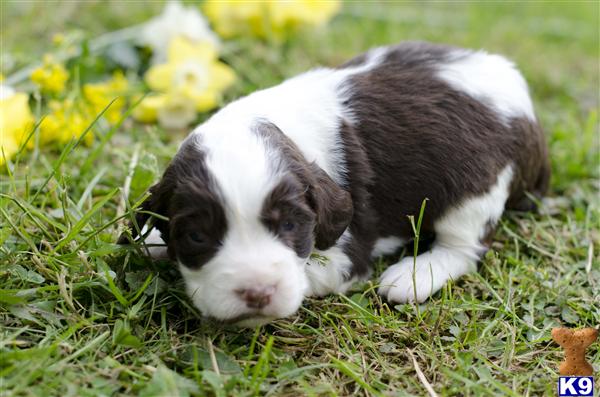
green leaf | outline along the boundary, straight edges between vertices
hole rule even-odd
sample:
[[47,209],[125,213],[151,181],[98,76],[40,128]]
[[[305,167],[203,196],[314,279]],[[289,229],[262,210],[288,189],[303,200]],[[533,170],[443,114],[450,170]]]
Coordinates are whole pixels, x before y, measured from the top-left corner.
[[202,379],[208,383],[212,388],[216,396],[225,396],[224,387],[223,382],[220,376],[214,372],[209,370],[204,370],[206,371],[202,371]]
[[150,271],[134,271],[132,272],[127,272],[125,276],[125,281],[131,291],[136,291],[140,289],[145,283],[147,278],[152,274]]
[[130,187],[130,193],[129,195],[134,201],[138,199],[145,193],[148,188],[157,178],[159,171],[156,156],[150,153],[144,153],[140,158],[134,169]]
[[561,315],[562,318],[565,322],[573,324],[577,324],[580,320],[578,314],[569,307],[565,306],[562,310]]
[[43,276],[32,270],[26,270],[22,265],[17,265],[9,269],[9,273],[18,276],[21,280],[37,284],[42,284],[45,280]]
[[454,337],[458,338],[460,336],[461,332],[461,329],[457,326],[453,325],[449,327],[449,331]]
[[38,324],[41,325],[41,324],[37,319],[31,312],[31,307],[23,305],[10,305],[9,308],[10,313],[14,315],[16,317],[21,319],[30,321]]
[[0,290],[0,301],[1,303],[12,304],[24,303],[27,300],[21,296],[17,295],[17,292],[13,291],[5,290]]
[[350,299],[352,301],[362,308],[368,308],[369,302],[369,300],[361,293],[356,293],[351,296]]
[[87,225],[92,216],[102,208],[120,189],[113,189],[112,191],[96,203],[72,228],[66,236],[58,243],[54,249],[54,252],[56,252],[61,248],[72,240],[76,235],[80,234],[81,230]]
[[216,351],[215,354],[216,359],[219,369],[222,374],[241,374],[242,372],[241,368],[235,359],[220,351]]
[[310,261],[324,267],[327,266],[330,261],[328,257],[325,256],[315,252],[310,253]]
[[198,386],[192,381],[180,375],[161,364],[158,367],[151,380],[139,393],[140,397],[174,396],[183,397],[188,397],[199,392]]
[[140,341],[136,336],[131,334],[131,331],[128,323],[120,319],[115,322],[115,325],[113,331],[113,344],[137,348],[141,347],[143,345]]
[[97,248],[94,249],[94,251],[90,252],[89,255],[91,258],[98,257],[104,257],[113,254],[122,250],[123,248],[121,245],[109,243],[105,243],[107,244],[102,245]]

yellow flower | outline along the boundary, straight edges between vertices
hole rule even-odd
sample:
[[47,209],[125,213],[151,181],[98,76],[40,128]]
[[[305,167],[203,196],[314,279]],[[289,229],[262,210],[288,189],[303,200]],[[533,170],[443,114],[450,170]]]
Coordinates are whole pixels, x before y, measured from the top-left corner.
[[[33,126],[33,116],[30,110],[28,102],[28,96],[24,93],[16,93],[10,87],[4,86],[0,86],[0,165],[4,164],[5,159],[10,160],[18,150],[19,147],[27,137]],[[32,145],[31,140],[28,146]]]
[[[133,113],[135,120],[146,122],[157,121],[166,128],[182,128],[183,121],[187,124],[195,118],[197,112],[204,112],[214,108],[218,105],[222,92],[230,86],[235,80],[235,74],[231,68],[218,60],[218,55],[214,46],[206,42],[194,42],[182,37],[177,37],[171,41],[168,49],[167,62],[152,66],[145,75],[145,80],[149,87],[158,94],[144,98]],[[177,124],[177,116],[182,121]]]
[[222,37],[229,38],[235,36],[250,35],[260,37],[272,36],[278,39],[283,39],[290,33],[304,26],[319,26],[325,24],[339,11],[342,3],[338,0],[300,0],[278,1],[230,2],[226,2],[219,0],[208,0],[204,5],[204,11],[216,30]]
[[121,119],[122,111],[126,104],[126,99],[122,96],[125,95],[128,88],[128,82],[124,75],[120,72],[115,72],[112,78],[102,83],[84,84],[83,91],[84,97],[91,106],[92,111],[96,116],[106,108],[110,102],[114,100],[110,107],[106,110],[103,116],[111,125],[115,124]]
[[201,93],[205,91],[211,91],[218,93],[229,87],[235,80],[235,74],[231,68],[223,63],[218,61],[216,49],[208,43],[194,43],[182,37],[176,37],[169,46],[167,63],[156,65],[150,68],[145,77],[148,86],[154,91],[165,92],[173,89],[178,90],[185,88],[189,91],[193,91]]
[[[50,101],[49,105],[50,113],[42,121],[40,125],[40,142],[46,144],[56,142],[63,145],[73,139],[79,138],[83,133],[95,119],[95,115],[90,113],[90,109],[81,104],[70,99],[66,99],[62,101]],[[90,130],[84,139],[85,144],[90,145],[93,141],[94,136]]]
[[197,113],[196,104],[184,93],[175,91],[164,94],[153,94],[145,97],[135,109],[133,113],[133,117],[140,122],[148,123],[159,122],[162,127],[169,129],[180,129],[184,128],[196,118]]
[[55,33],[52,37],[52,41],[54,45],[58,46],[62,45],[65,41],[65,35],[62,33]]
[[267,11],[266,3],[254,1],[230,3],[217,0],[209,0],[204,3],[203,10],[206,15],[213,25],[218,34],[225,38],[248,34],[259,37],[265,37],[267,29],[266,26],[268,22],[266,17]]
[[303,25],[318,26],[326,23],[340,10],[340,2],[336,1],[302,0],[297,0],[293,1],[284,1],[268,2],[268,13],[272,28],[275,34],[284,34],[288,30],[293,30]]
[[158,108],[157,117],[161,126],[168,129],[182,129],[195,120],[197,114],[195,104],[187,97],[182,93],[173,92],[165,94],[163,106]]
[[58,94],[65,90],[65,85],[68,79],[69,75],[64,66],[54,61],[51,56],[45,56],[44,61],[42,66],[35,69],[31,74],[31,81],[38,85],[43,92],[51,94]]
[[162,14],[154,18],[142,25],[141,30],[137,38],[138,43],[151,48],[152,52],[152,64],[162,63],[166,61],[169,44],[176,36],[183,36],[195,42],[208,42],[215,46],[219,46],[219,41],[217,35],[210,30],[208,22],[195,5],[185,6],[178,0],[169,0],[166,4]]
[[19,146],[17,141],[14,136],[11,136],[2,131],[0,134],[0,166],[4,165],[5,161],[10,159],[17,153]]
[[[142,99],[142,101],[137,105],[133,111],[132,115],[134,119],[140,122],[145,123],[155,123],[158,119],[158,111],[160,108],[165,106],[166,96],[165,94],[150,94]],[[137,102],[138,98],[137,97],[134,102]]]

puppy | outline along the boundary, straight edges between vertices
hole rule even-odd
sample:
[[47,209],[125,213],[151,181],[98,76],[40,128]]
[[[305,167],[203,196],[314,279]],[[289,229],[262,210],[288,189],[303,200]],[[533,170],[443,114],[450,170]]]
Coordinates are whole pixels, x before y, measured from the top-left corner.
[[421,42],[408,42],[395,46],[375,48],[336,68],[318,68],[229,104],[189,134],[135,219],[137,231],[148,221],[150,212],[160,215],[152,223],[168,247],[168,255],[179,267],[191,299],[204,315],[249,327],[295,313],[305,297],[345,292],[355,281],[368,279],[373,258],[395,252],[414,237],[409,215],[418,216],[423,199],[428,199],[420,233],[436,237],[429,250],[415,257],[407,257],[388,267],[379,279],[379,293],[390,302],[423,302],[450,280],[472,271],[489,244],[497,222],[505,209],[526,210],[535,207],[530,197],[540,197],[546,192],[550,173],[544,136],[535,116],[525,80],[510,61],[498,55]]

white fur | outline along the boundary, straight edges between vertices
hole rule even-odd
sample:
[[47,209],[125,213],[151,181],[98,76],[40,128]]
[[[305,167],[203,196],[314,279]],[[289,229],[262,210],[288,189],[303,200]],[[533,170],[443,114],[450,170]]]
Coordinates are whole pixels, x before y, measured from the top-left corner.
[[[219,319],[228,320],[243,315],[252,314],[256,321],[247,325],[253,325],[263,321],[289,316],[297,310],[301,303],[308,287],[308,281],[304,271],[305,259],[297,257],[294,251],[280,242],[265,229],[258,219],[229,219],[230,225],[222,247],[214,258],[195,271],[181,264],[180,270],[186,283],[187,291],[193,302],[204,314]],[[254,288],[267,288],[274,287],[274,292],[270,304],[259,310],[248,308],[243,300],[237,295],[236,290]]]
[[[350,237],[348,231],[333,248],[316,253],[327,258],[324,264],[300,257],[267,229],[259,219],[265,198],[281,177],[273,166],[277,159],[261,138],[252,131],[257,120],[264,119],[273,123],[296,144],[306,159],[317,164],[338,184],[344,184],[347,171],[339,130],[340,121],[355,122],[353,115],[343,104],[349,93],[345,84],[349,76],[366,71],[380,63],[388,48],[379,48],[368,52],[364,64],[342,69],[317,69],[288,80],[277,86],[253,93],[228,105],[195,130],[191,136],[206,154],[206,166],[213,176],[227,218],[227,230],[220,249],[212,259],[196,270],[180,265],[188,292],[196,306],[206,315],[225,320],[251,316],[243,323],[250,325],[290,315],[298,309],[304,296],[346,291],[354,280],[347,280],[352,261],[342,250]],[[474,269],[478,254],[482,248],[479,241],[488,221],[496,222],[503,210],[512,176],[512,167],[507,167],[487,194],[467,200],[459,206],[450,210],[435,225],[437,239],[431,251],[416,258],[416,300],[421,301],[442,287],[448,279],[458,277]],[[509,61],[499,56],[479,53],[458,54],[453,60],[439,67],[438,75],[454,87],[491,106],[505,122],[514,117],[525,116],[533,119],[533,110],[524,80]],[[413,258],[405,258],[382,274],[380,292],[392,301],[404,302],[414,300],[412,282]],[[248,308],[235,291],[248,288],[271,288],[275,291],[268,305],[259,310]],[[405,242],[393,236],[378,240],[373,255],[389,253]]]
[[[244,325],[252,325],[293,314],[300,305],[308,286],[308,281],[303,269],[306,258],[298,258],[294,251],[269,232],[259,219],[266,196],[278,182],[278,175],[274,174],[262,140],[252,132],[240,133],[235,129],[228,134],[219,135],[217,129],[201,135],[203,149],[207,151],[206,166],[213,175],[224,206],[227,222],[227,230],[220,249],[212,259],[197,270],[180,266],[189,294],[197,307],[206,315],[225,320],[252,313],[256,317],[251,321],[246,321]],[[235,291],[245,289],[275,287],[270,304],[260,310],[250,309]]]
[[390,237],[379,238],[375,243],[371,256],[375,258],[381,256],[385,255],[389,255],[395,253],[398,249],[406,244],[406,240],[398,237],[392,236],[388,236]]
[[[159,260],[163,260],[168,259],[167,249],[164,240],[161,238],[160,233],[157,229],[153,228],[145,239],[144,243],[147,247],[149,255],[154,259]],[[145,224],[141,231],[141,235],[143,235],[147,232],[148,226]]]
[[332,293],[343,293],[347,291],[357,279],[348,279],[352,266],[351,260],[343,251],[344,246],[350,242],[351,237],[350,232],[346,230],[336,245],[324,251],[316,250],[315,251],[319,258],[309,258],[306,264],[306,273],[308,277],[310,287],[307,296],[323,296]]
[[457,278],[469,272],[475,271],[477,259],[484,248],[481,244],[488,223],[495,224],[502,214],[508,196],[513,174],[512,166],[508,166],[499,174],[496,184],[484,195],[468,199],[458,206],[449,210],[444,216],[435,223],[436,240],[431,250],[416,257],[416,262],[413,257],[405,257],[398,263],[388,268],[381,276],[379,293],[390,301],[395,302],[409,302],[413,301],[422,302],[440,289],[448,280]]
[[[220,319],[229,319],[248,314],[256,315],[255,319],[244,323],[250,325],[274,318],[284,317],[296,311],[305,295],[322,295],[333,292],[344,292],[354,280],[345,281],[352,262],[343,252],[343,242],[319,254],[328,258],[326,266],[296,256],[295,252],[270,233],[259,219],[264,199],[281,177],[273,168],[273,155],[259,136],[251,131],[257,120],[264,119],[272,122],[294,141],[309,162],[314,161],[338,183],[344,183],[346,169],[338,131],[340,120],[351,118],[342,105],[343,82],[351,74],[366,70],[377,64],[385,49],[374,49],[363,65],[340,70],[322,68],[305,73],[274,87],[256,92],[227,106],[195,130],[189,139],[195,139],[206,154],[206,166],[213,175],[225,209],[228,227],[222,246],[213,259],[196,270],[180,266],[189,294],[195,304],[204,314]],[[270,304],[260,310],[249,309],[234,290],[254,287],[267,287],[276,286]]]
[[[206,315],[225,320],[248,315],[256,316],[243,324],[252,325],[274,318],[286,317],[296,311],[305,295],[322,295],[333,292],[344,292],[354,280],[347,281],[346,277],[352,264],[342,248],[349,235],[329,250],[317,253],[327,258],[327,266],[296,256],[295,252],[269,232],[260,220],[262,206],[267,195],[282,177],[275,171],[273,154],[262,139],[252,131],[257,121],[263,119],[272,122],[294,141],[309,162],[314,161],[338,183],[344,183],[346,169],[338,131],[340,120],[350,118],[343,106],[342,84],[350,74],[366,70],[377,64],[385,49],[374,49],[362,66],[340,70],[323,68],[304,73],[277,86],[254,93],[230,104],[196,129],[191,136],[206,154],[206,164],[221,195],[227,221],[227,231],[221,247],[213,259],[196,270],[180,266],[189,293],[195,305]],[[270,303],[261,310],[249,309],[234,290],[267,287],[276,287]]]
[[[216,189],[221,195],[227,221],[227,230],[220,248],[215,256],[200,268],[195,270],[182,265],[180,267],[188,292],[194,303],[204,314],[218,319],[227,320],[251,313],[255,318],[245,321],[244,325],[253,325],[290,315],[298,309],[309,284],[303,269],[306,258],[298,258],[293,250],[276,238],[260,221],[260,216],[266,196],[278,182],[280,176],[274,172],[263,141],[255,134],[240,125],[233,129],[208,128],[200,127],[201,133],[192,136],[206,153],[206,166],[214,178]],[[267,288],[274,287],[274,292],[268,305],[259,310],[248,308],[245,301],[237,294],[235,290]]]
[[[302,153],[309,162],[313,161],[338,183],[343,183],[345,171],[345,160],[342,153],[338,127],[341,120],[349,120],[353,117],[343,105],[344,82],[350,75],[363,72],[377,65],[386,50],[385,48],[377,48],[370,51],[365,64],[350,68],[340,69],[319,68],[291,78],[276,86],[259,91],[231,103],[221,110],[202,125],[196,129],[195,133],[204,137],[210,134],[220,138],[212,144],[202,141],[204,145],[220,150],[224,144],[242,146],[239,142],[246,139],[242,136],[252,135],[248,130],[257,119],[265,119],[272,122],[297,145]],[[248,150],[242,154],[254,162],[257,154],[252,150]]]
[[240,155],[248,158],[249,162],[256,161],[259,154],[251,147],[244,149],[244,141],[255,135],[249,131],[257,119],[265,119],[272,122],[294,141],[309,162],[314,161],[338,183],[342,182],[345,171],[343,153],[339,150],[331,152],[339,147],[340,140],[338,133],[339,120],[344,114],[336,90],[342,76],[331,69],[317,69],[286,81],[280,85],[254,93],[230,104],[224,108],[195,131],[202,136],[209,135],[219,136],[219,144],[203,141],[203,145],[213,150],[223,150],[223,146],[236,145],[241,147]]
[[527,85],[523,77],[516,68],[514,64],[502,56],[490,54],[483,51],[473,52],[458,49],[451,61],[439,66],[437,75],[455,89],[463,91],[474,98],[493,108],[503,122],[508,123],[512,118],[525,117],[535,122],[535,116]]

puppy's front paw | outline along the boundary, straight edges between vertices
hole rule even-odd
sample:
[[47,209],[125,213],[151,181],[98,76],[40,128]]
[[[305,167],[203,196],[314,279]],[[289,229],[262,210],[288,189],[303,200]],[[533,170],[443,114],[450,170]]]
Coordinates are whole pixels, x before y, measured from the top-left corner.
[[435,263],[431,262],[431,255],[425,253],[417,257],[416,266],[413,257],[408,257],[403,259],[398,263],[390,267],[381,275],[378,293],[390,302],[404,303],[417,301],[419,303],[424,301],[431,295],[441,288],[442,285],[447,281],[448,277],[441,274],[437,269]]

